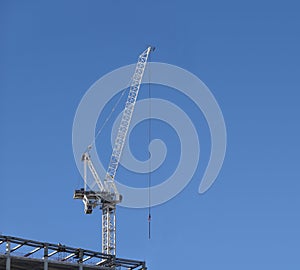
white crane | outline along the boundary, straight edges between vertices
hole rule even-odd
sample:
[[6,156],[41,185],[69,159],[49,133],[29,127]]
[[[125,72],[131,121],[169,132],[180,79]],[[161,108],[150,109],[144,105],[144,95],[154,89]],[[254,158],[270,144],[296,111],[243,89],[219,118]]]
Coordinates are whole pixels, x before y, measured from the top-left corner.
[[[76,199],[82,199],[84,204],[84,209],[86,214],[91,214],[95,207],[100,206],[102,213],[102,252],[106,254],[115,255],[116,251],[116,205],[122,201],[122,196],[118,191],[114,180],[119,163],[134,109],[145,69],[150,52],[154,50],[154,47],[149,46],[139,57],[136,66],[134,74],[131,81],[129,92],[122,116],[121,121],[115,141],[109,165],[103,183],[101,180],[93,164],[88,151],[82,155],[82,160],[84,164],[84,176],[85,188],[75,191],[73,198]],[[99,191],[87,190],[86,184],[87,182],[87,170],[89,169],[98,187]]]

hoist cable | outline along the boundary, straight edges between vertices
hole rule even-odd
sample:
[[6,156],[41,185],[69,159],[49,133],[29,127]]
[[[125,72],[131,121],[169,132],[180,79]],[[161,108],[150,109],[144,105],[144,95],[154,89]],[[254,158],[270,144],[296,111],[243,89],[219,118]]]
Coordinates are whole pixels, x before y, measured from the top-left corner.
[[[149,150],[149,163],[148,182],[148,238],[151,239],[151,183],[152,185],[151,180],[152,167],[151,160],[151,154]],[[152,130],[151,121],[152,112],[151,103],[151,76],[150,67],[148,64],[149,69],[148,74],[149,78],[148,87],[149,109],[149,118],[148,125],[149,123],[148,132],[148,144],[150,147],[151,139],[151,128]],[[151,62],[151,56],[150,54],[149,59]]]

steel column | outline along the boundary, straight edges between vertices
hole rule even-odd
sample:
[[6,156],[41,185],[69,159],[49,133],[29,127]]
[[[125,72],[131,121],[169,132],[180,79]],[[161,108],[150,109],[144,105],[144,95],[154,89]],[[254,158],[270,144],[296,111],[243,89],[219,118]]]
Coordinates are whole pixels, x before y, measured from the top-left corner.
[[44,270],[48,270],[48,245],[45,245],[44,248],[44,258],[43,256],[44,262]]
[[10,241],[7,241],[6,244],[6,257],[7,255],[6,260],[6,270],[11,270],[11,259],[10,254],[11,248]]

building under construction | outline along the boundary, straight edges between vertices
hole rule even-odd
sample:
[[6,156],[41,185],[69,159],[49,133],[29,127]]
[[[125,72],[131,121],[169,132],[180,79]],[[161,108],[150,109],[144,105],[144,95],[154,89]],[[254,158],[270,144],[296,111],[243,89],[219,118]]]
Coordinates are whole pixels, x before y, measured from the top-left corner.
[[77,269],[82,270],[91,270],[95,269],[102,270],[121,270],[125,269],[129,270],[146,270],[145,262],[127,259],[117,258],[116,256],[79,248],[70,247],[65,245],[42,242],[8,236],[0,235],[0,270],[73,270]]

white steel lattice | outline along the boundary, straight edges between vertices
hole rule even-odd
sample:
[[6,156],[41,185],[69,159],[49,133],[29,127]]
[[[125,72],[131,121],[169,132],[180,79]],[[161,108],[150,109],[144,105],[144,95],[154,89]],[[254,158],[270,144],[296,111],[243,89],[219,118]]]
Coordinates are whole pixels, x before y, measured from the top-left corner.
[[[148,58],[150,53],[153,49],[152,47],[148,47],[139,57],[136,65],[134,74],[131,81],[129,92],[116,138],[107,172],[103,184],[101,181],[93,164],[88,152],[84,153],[82,157],[84,164],[84,173],[85,189],[75,190],[74,199],[82,199],[85,206],[85,213],[91,215],[93,208],[100,205],[102,210],[102,252],[109,255],[116,255],[116,204],[121,202],[122,198],[117,189],[114,180],[119,163],[134,109]],[[99,190],[100,191],[86,190],[87,176],[87,167],[89,169]]]
[[116,243],[116,215],[115,206],[106,203],[102,205],[102,252],[106,254],[108,254],[115,255]]
[[114,182],[114,180],[119,163],[129,127],[133,112],[136,102],[142,79],[145,69],[148,57],[153,47],[148,47],[139,57],[131,83],[129,92],[125,106],[122,116],[121,121],[115,141],[107,172],[105,178],[104,182],[107,191],[115,193],[117,192]]

